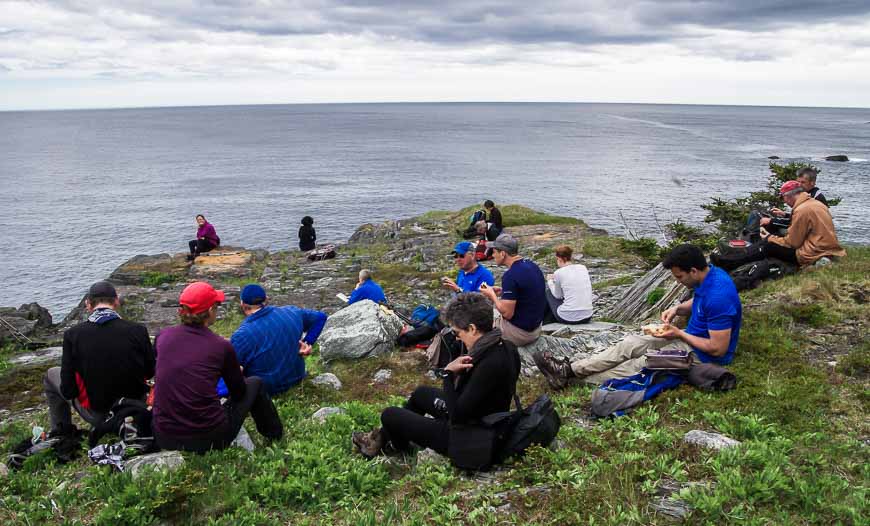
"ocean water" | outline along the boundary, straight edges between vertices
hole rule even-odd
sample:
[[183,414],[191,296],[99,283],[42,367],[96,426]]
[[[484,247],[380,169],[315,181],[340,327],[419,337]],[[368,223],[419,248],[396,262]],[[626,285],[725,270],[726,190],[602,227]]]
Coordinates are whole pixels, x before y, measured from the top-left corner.
[[[134,255],[183,251],[195,234],[194,215],[204,213],[215,226],[224,244],[277,249],[297,246],[296,234],[301,216],[313,215],[319,241],[343,241],[362,223],[410,216],[434,209],[456,209],[489,198],[499,203],[521,203],[553,213],[579,217],[610,232],[658,235],[658,226],[679,218],[699,224],[705,214],[698,206],[713,197],[732,198],[761,187],[768,176],[767,157],[816,162],[823,169],[818,182],[826,195],[843,197],[833,212],[842,242],[870,243],[870,225],[867,220],[870,183],[870,109],[846,109],[600,104],[374,104],[254,106],[0,113],[0,306],[37,301],[61,318],[77,303],[88,286]],[[847,154],[853,162],[837,163],[819,160],[829,154]]]

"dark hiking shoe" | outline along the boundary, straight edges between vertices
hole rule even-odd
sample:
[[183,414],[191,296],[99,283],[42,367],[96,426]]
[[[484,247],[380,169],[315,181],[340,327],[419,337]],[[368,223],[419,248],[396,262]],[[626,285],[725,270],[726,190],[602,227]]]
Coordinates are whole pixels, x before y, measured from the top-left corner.
[[558,359],[549,351],[533,353],[532,357],[537,367],[544,376],[552,388],[558,390],[567,386],[574,374],[570,366],[570,361],[566,358]]
[[385,440],[380,428],[377,428],[368,433],[360,432],[354,432],[352,435],[352,443],[359,451],[363,456],[369,459],[373,458],[379,454],[385,445]]

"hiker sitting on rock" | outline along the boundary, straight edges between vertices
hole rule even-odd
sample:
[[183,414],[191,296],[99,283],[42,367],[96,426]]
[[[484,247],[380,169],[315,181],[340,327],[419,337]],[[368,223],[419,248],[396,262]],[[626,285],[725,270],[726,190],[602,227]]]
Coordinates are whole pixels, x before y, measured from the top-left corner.
[[459,268],[455,281],[446,277],[442,278],[442,286],[456,293],[465,292],[478,292],[483,282],[490,286],[494,286],[494,278],[491,272],[485,267],[477,262],[475,248],[474,244],[466,240],[455,245],[451,254],[455,263]]
[[145,380],[154,377],[155,358],[148,332],[145,326],[121,318],[117,311],[120,304],[116,289],[109,283],[101,280],[90,287],[85,300],[85,305],[90,314],[87,320],[72,327],[64,332],[61,366],[49,368],[43,380],[46,399],[49,406],[50,428],[53,434],[71,434],[73,429],[71,405],[88,424],[95,426],[105,420],[106,415],[117,400],[123,397],[143,400],[148,391]]
[[[571,363],[568,359],[558,359],[549,351],[533,353],[533,360],[554,389],[564,388],[573,377],[594,384],[600,384],[609,379],[628,377],[639,373],[646,364],[646,351],[665,348],[672,348],[692,352],[693,358],[701,362],[725,365],[732,361],[737,344],[742,320],[742,308],[737,291],[729,275],[721,269],[708,264],[702,251],[695,246],[684,244],[674,248],[662,262],[662,266],[669,269],[676,280],[687,287],[694,289],[694,297],[661,313],[661,320],[666,324],[660,337],[631,335],[603,352]],[[682,330],[670,324],[677,315],[689,317],[687,329]]]
[[[744,255],[727,259],[713,258],[714,262],[729,271],[749,262],[769,258],[773,258],[799,266],[811,265],[823,257],[841,257],[846,255],[845,250],[840,246],[828,207],[805,192],[804,188],[798,181],[787,181],[781,186],[780,194],[792,210],[792,219],[785,236],[763,235],[762,242],[751,246]],[[768,226],[771,221],[769,217],[761,220],[762,227]]]
[[491,303],[478,293],[462,293],[451,300],[444,309],[444,318],[468,351],[435,373],[443,379],[443,389],[424,386],[417,387],[403,407],[389,407],[381,413],[382,427],[367,433],[353,433],[352,442],[365,457],[371,458],[379,454],[387,444],[400,451],[408,451],[412,442],[424,448],[430,448],[443,455],[447,455],[452,426],[473,423],[490,414],[509,410],[520,369],[520,360],[516,347],[502,339],[500,330],[493,327],[493,311]]
[[[224,293],[203,282],[194,282],[185,288],[180,297],[179,316],[182,324],[162,330],[155,339],[157,357],[155,395],[152,426],[157,444],[163,449],[192,451],[199,453],[227,448],[238,434],[246,417],[250,411],[259,433],[269,440],[281,439],[284,427],[262,381],[257,376],[243,377],[233,346],[228,341],[212,332],[208,327],[216,321],[218,305],[226,299]],[[219,378],[223,378],[229,391],[229,400],[222,406],[215,388]]]
[[495,263],[509,268],[502,277],[502,287],[492,287],[484,283],[480,287],[480,292],[492,302],[499,314],[495,322],[502,332],[502,337],[518,346],[528,345],[538,339],[541,333],[541,326],[547,306],[545,291],[546,281],[539,267],[533,262],[518,255],[518,243],[510,234],[502,234],[490,245]]
[[543,323],[581,324],[591,322],[593,311],[593,295],[591,282],[587,268],[583,265],[572,263],[573,249],[566,245],[560,245],[555,248],[555,254],[558,268],[549,279],[545,290],[548,307]]
[[383,290],[381,286],[373,280],[372,273],[369,269],[362,269],[359,273],[357,286],[348,299],[348,305],[355,303],[362,300],[367,299],[377,303],[385,302],[386,298]]
[[487,218],[488,228],[486,234],[486,238],[489,242],[495,240],[502,233],[504,229],[502,215],[500,211],[491,200],[485,200],[484,207],[487,213]]
[[464,239],[471,239],[479,236],[481,233],[480,225],[483,224],[483,233],[485,236],[486,228],[486,218],[487,214],[485,209],[479,209],[471,215],[468,227],[463,231],[459,231],[462,235]]
[[301,221],[301,225],[298,232],[299,242],[299,247],[301,251],[308,251],[316,249],[316,233],[313,226],[314,222],[313,218],[310,216],[304,216]]
[[201,214],[196,216],[196,221],[198,226],[196,239],[189,242],[190,253],[187,257],[188,261],[192,261],[202,253],[208,252],[219,246],[220,240],[212,224],[208,223],[205,217]]
[[271,395],[279,394],[300,382],[306,375],[304,357],[309,355],[327,320],[327,315],[323,312],[290,306],[277,307],[269,305],[265,290],[259,284],[249,284],[244,287],[240,295],[241,309],[245,315],[245,319],[230,339],[245,376],[255,376],[261,378],[265,390]]

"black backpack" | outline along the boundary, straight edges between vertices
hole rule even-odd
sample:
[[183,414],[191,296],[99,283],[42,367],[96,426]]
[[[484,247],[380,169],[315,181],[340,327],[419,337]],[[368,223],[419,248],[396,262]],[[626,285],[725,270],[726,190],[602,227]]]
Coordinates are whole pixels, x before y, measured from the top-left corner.
[[541,396],[532,404],[523,410],[518,396],[513,395],[517,410],[490,414],[482,418],[479,423],[451,425],[448,456],[456,467],[469,470],[487,470],[513,456],[524,454],[527,448],[533,445],[548,446],[555,438],[561,425],[561,421],[548,395]]
[[767,258],[745,264],[731,271],[730,274],[737,290],[740,291],[753,289],[759,286],[763,280],[768,280],[777,279],[785,275],[796,272],[795,266],[777,259]]
[[[523,409],[517,396],[515,394],[515,403],[517,407],[517,411],[510,413],[512,420],[512,424],[505,435],[504,440],[496,450],[495,455],[495,462],[500,463],[513,456],[522,455],[531,445],[549,446],[556,437],[561,426],[561,420],[550,397],[545,394],[539,397],[529,406]],[[493,417],[498,415],[490,415],[484,418],[484,422]]]
[[742,264],[752,249],[757,247],[757,245],[741,239],[722,239],[718,241],[716,248],[710,254],[710,261],[715,265],[727,271],[733,270]]
[[[101,438],[107,434],[117,434],[121,439],[126,441],[134,438],[141,441],[153,442],[153,435],[151,426],[152,414],[145,402],[134,398],[120,398],[112,407],[104,420],[95,425],[89,436],[89,448],[95,447]],[[131,422],[127,422],[127,417],[131,418]]]

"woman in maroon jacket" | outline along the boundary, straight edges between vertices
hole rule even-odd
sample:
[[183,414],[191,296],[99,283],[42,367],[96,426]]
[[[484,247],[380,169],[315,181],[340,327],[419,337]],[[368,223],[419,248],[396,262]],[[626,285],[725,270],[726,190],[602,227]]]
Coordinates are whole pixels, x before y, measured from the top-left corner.
[[210,224],[202,214],[196,215],[196,221],[198,225],[196,239],[189,242],[190,254],[187,259],[191,261],[195,259],[201,253],[210,251],[220,245],[220,239],[215,230],[212,224]]

